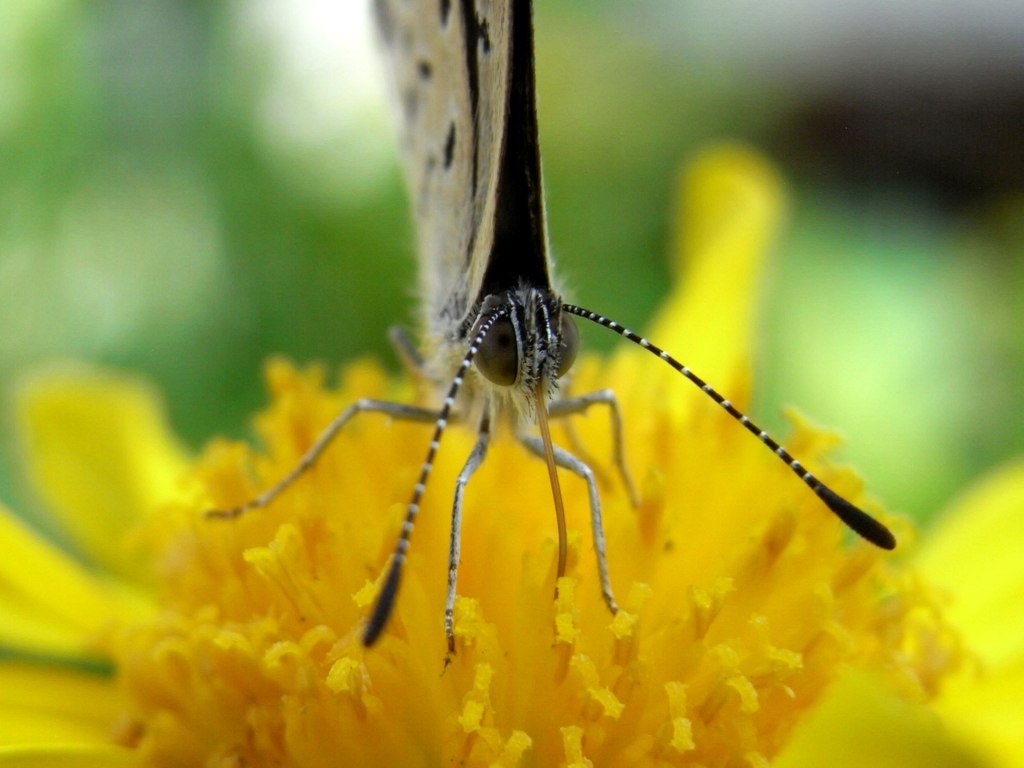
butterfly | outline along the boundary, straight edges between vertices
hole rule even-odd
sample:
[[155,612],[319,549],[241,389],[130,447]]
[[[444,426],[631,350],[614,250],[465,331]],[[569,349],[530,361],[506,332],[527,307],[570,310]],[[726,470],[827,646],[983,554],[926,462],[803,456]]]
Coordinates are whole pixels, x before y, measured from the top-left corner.
[[487,454],[492,428],[500,418],[509,421],[519,440],[547,463],[559,534],[557,576],[565,575],[567,533],[556,466],[568,469],[588,482],[592,530],[602,594],[611,613],[618,611],[607,566],[600,500],[593,472],[582,460],[552,443],[548,420],[602,405],[610,409],[615,427],[615,460],[630,497],[636,499],[622,456],[620,413],[612,392],[560,398],[560,380],[571,368],[580,344],[574,317],[584,318],[617,333],[651,352],[692,382],[770,449],[851,529],[880,548],[894,549],[895,536],[882,524],[825,486],[771,437],[698,376],[665,351],[616,322],[563,300],[553,272],[546,226],[536,108],[531,0],[370,0],[389,76],[409,195],[416,226],[422,301],[421,343],[418,348],[401,332],[391,334],[402,358],[437,386],[442,398],[437,410],[381,401],[359,401],[337,417],[289,474],[259,497],[238,508],[208,513],[226,519],[268,504],[312,466],[344,424],[358,413],[372,411],[435,425],[379,595],[362,634],[366,647],[380,638],[394,607],[415,523],[440,442],[449,422],[456,418],[477,423],[477,440],[457,481],[452,514],[445,621],[449,653],[454,652],[453,616],[459,559],[463,491]]

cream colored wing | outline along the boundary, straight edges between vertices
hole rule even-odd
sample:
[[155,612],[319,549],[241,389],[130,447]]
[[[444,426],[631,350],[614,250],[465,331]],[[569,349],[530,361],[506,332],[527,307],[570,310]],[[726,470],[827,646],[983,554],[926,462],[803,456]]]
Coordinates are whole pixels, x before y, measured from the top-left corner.
[[451,337],[476,297],[490,251],[500,155],[506,125],[509,82],[511,0],[372,0],[379,34],[385,54],[410,199],[416,226],[426,333],[434,337]]

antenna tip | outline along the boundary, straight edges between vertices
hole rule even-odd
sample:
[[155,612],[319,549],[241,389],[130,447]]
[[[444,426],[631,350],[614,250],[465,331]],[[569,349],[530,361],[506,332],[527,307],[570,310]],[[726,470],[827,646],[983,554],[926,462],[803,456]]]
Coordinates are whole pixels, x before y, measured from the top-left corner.
[[392,611],[399,584],[401,571],[400,559],[393,560],[363,636],[363,647],[370,647],[378,640],[386,625]]
[[823,485],[819,485],[816,492],[819,497],[850,529],[874,545],[885,550],[894,550],[897,542],[894,535],[886,526]]

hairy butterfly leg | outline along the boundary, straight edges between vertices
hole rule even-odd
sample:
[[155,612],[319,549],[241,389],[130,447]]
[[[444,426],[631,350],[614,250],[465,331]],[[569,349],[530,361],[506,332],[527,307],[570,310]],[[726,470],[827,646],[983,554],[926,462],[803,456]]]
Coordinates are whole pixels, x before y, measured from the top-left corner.
[[485,459],[490,439],[490,418],[486,408],[479,428],[477,441],[457,479],[453,501],[449,551],[448,576],[445,610],[445,629],[449,654],[455,653],[455,640],[453,628],[453,616],[456,593],[457,573],[460,560],[462,513],[464,493],[470,479]]
[[426,361],[405,329],[399,326],[391,326],[388,331],[387,337],[403,367],[413,377],[420,380],[429,378],[426,373]]
[[382,413],[401,420],[432,424],[439,417],[436,411],[409,405],[370,399],[360,399],[340,413],[322,433],[302,457],[293,469],[279,481],[261,494],[239,506],[233,508],[208,510],[206,516],[210,518],[229,519],[237,518],[245,512],[267,506],[304,474],[312,468],[345,424],[358,414],[371,412]]
[[623,422],[619,404],[612,389],[604,389],[583,395],[575,396],[553,402],[548,405],[549,415],[553,418],[566,418],[572,415],[585,414],[593,405],[603,405],[609,408],[613,442],[613,459],[632,506],[637,509],[640,505],[640,499],[626,464],[623,431]]

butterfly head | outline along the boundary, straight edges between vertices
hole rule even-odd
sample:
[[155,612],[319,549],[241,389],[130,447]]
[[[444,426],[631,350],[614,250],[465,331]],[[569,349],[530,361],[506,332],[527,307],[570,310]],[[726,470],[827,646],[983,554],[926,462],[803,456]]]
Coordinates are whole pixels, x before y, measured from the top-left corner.
[[535,288],[523,288],[487,297],[481,309],[481,317],[501,314],[481,341],[474,361],[478,372],[498,397],[509,400],[517,413],[532,414],[536,397],[542,394],[548,398],[557,390],[558,380],[568,372],[576,357],[579,346],[578,331],[571,316],[562,312],[560,298],[551,291]]

